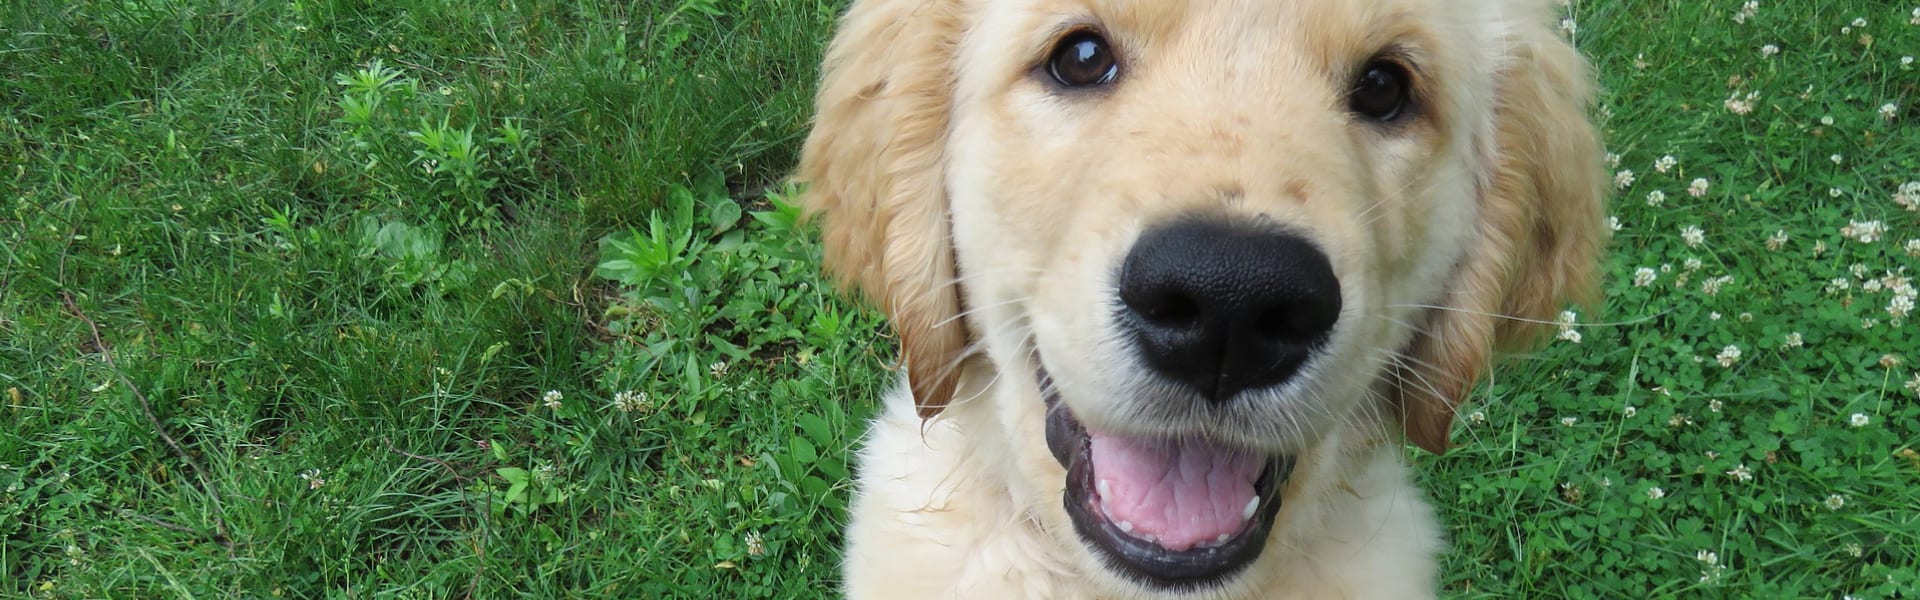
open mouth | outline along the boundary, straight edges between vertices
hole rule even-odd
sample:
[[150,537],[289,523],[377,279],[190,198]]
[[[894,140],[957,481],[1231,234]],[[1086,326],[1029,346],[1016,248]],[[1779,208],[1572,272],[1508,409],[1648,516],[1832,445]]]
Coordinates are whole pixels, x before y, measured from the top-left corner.
[[1047,405],[1046,438],[1050,451],[1068,471],[1063,502],[1078,534],[1112,563],[1141,582],[1162,587],[1198,587],[1215,583],[1238,572],[1260,555],[1281,503],[1279,492],[1293,469],[1294,459],[1223,444],[1202,438],[1158,439],[1090,431],[1079,423],[1060,400],[1045,371],[1038,374]]

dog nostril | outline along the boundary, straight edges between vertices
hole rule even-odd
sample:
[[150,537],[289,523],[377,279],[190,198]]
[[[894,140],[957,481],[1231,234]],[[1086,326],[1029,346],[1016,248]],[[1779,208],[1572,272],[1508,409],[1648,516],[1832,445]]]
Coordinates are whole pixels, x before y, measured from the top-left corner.
[[1309,343],[1326,334],[1330,328],[1334,319],[1323,311],[1307,306],[1281,306],[1269,309],[1259,316],[1255,322],[1255,331],[1263,340],[1300,343]]
[[1164,290],[1158,293],[1141,295],[1135,298],[1122,298],[1131,311],[1151,323],[1162,327],[1179,328],[1193,327],[1199,323],[1201,310],[1197,301],[1191,297],[1173,290]]

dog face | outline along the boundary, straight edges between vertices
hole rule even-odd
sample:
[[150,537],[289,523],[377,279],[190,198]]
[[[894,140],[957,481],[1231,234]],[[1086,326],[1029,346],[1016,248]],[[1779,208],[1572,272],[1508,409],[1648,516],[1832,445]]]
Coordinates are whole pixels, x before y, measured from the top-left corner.
[[[953,402],[981,402],[1015,495],[1039,502],[1064,495],[1063,508],[1040,515],[1117,588],[1229,585],[1269,547],[1282,546],[1290,506],[1339,486],[1338,456],[1394,423],[1423,448],[1444,451],[1452,412],[1496,347],[1525,340],[1528,322],[1550,319],[1562,300],[1585,291],[1601,237],[1598,145],[1583,112],[1587,94],[1581,60],[1547,28],[1543,8],[1516,1],[1367,0],[1361,2],[1070,0],[870,0],[855,4],[830,52],[817,123],[801,164],[833,272],[880,303],[900,333],[910,384],[925,416]],[[1026,399],[955,397],[965,364],[981,363],[995,377],[1031,387]]]

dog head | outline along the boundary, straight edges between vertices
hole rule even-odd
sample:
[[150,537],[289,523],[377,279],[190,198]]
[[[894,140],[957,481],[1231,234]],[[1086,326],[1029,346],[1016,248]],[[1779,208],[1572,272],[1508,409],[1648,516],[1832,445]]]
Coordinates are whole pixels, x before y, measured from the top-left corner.
[[[1587,294],[1603,234],[1600,146],[1585,114],[1589,91],[1584,62],[1552,32],[1545,4],[1528,0],[1306,2],[1095,0],[865,0],[854,3],[828,53],[816,122],[801,159],[809,209],[822,219],[828,269],[881,306],[900,336],[910,386],[924,417],[954,403],[965,362],[983,358],[1000,378],[1017,378],[1035,400],[990,407],[1011,448],[1008,463],[1034,495],[1066,493],[1064,514],[1095,560],[1121,579],[1145,585],[1197,585],[1224,582],[1261,554],[1296,462],[1392,426],[1423,449],[1445,451],[1455,409],[1499,349],[1522,344],[1567,301]],[[1216,478],[1202,485],[1164,482],[1187,474]]]

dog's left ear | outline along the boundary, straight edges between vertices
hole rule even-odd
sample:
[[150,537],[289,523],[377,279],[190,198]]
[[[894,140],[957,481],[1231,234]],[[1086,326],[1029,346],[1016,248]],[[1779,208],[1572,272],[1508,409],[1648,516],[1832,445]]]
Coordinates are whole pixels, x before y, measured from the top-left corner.
[[860,0],[848,10],[827,53],[816,107],[818,116],[802,151],[798,178],[807,185],[803,202],[809,216],[821,224],[826,268],[841,286],[878,304],[900,337],[902,358],[920,415],[931,418],[950,402],[957,386],[957,367],[968,344],[956,279],[943,168],[954,74],[953,54],[962,26],[955,0]]
[[1552,322],[1566,302],[1591,303],[1605,234],[1603,223],[1606,176],[1602,166],[1602,146],[1586,112],[1592,97],[1589,71],[1577,51],[1543,24],[1524,27],[1498,83],[1494,139],[1484,144],[1492,154],[1479,196],[1479,229],[1439,308],[1431,310],[1402,362],[1395,390],[1405,431],[1410,442],[1438,455],[1448,449],[1454,412],[1489,365],[1494,351],[1520,348],[1539,339],[1540,324]]

